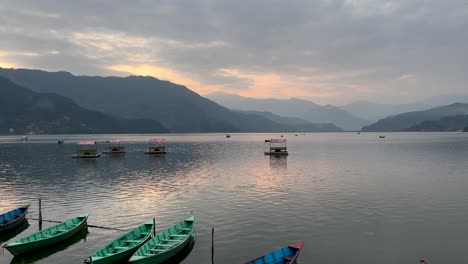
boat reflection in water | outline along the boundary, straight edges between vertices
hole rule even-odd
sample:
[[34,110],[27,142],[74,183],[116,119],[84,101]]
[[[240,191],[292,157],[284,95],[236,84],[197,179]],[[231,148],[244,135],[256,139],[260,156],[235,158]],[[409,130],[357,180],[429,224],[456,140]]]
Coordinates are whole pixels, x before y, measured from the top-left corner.
[[0,236],[0,244],[4,242],[8,241],[14,238],[25,230],[29,227],[29,224],[27,220],[24,223],[13,230],[12,230],[1,235]]
[[287,166],[287,159],[288,157],[284,155],[274,156],[276,155],[270,155],[269,157],[270,163],[270,167],[275,169],[286,168]]
[[15,256],[9,264],[17,264],[34,263],[42,259],[44,259],[56,253],[64,250],[71,246],[80,242],[81,241],[85,241],[87,236],[88,232],[86,228],[82,228],[78,233],[71,237],[51,247],[43,248],[33,252],[27,254],[22,256]]

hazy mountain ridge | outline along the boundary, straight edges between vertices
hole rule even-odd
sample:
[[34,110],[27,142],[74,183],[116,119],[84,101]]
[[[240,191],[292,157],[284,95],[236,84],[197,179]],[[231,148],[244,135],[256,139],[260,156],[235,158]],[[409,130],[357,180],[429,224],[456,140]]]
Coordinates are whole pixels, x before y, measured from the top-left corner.
[[237,110],[250,111],[269,112],[284,117],[294,117],[303,119],[312,123],[332,123],[337,126],[346,130],[358,130],[364,125],[369,124],[369,121],[359,118],[348,112],[335,106],[329,105],[322,106],[309,101],[295,98],[287,99],[289,100],[271,99],[260,99],[244,97],[236,95],[218,92],[216,93],[208,94],[206,97],[230,109]]
[[273,99],[262,99],[243,97],[238,95],[219,92],[215,92],[204,96],[205,97],[229,109],[244,111],[270,112],[283,117],[299,117],[312,108],[321,107],[319,105],[309,101],[295,98],[287,99],[289,100]]
[[151,77],[136,76],[122,77],[75,76],[67,72],[49,72],[38,70],[0,68],[0,76],[4,76],[25,87],[37,92],[52,92],[71,98],[79,104],[87,108],[128,118],[150,118],[160,122],[172,132],[271,132],[291,130],[287,126],[279,124],[261,116],[253,115],[247,115],[233,112],[197,94],[186,87]]
[[468,104],[460,103],[454,103],[449,105],[432,108],[424,111],[418,111],[405,113],[396,115],[381,119],[375,123],[368,126],[363,127],[363,131],[403,131],[411,127],[416,126],[423,122],[428,121],[436,121],[444,117],[462,115],[468,114]]
[[264,117],[268,119],[277,123],[289,126],[291,128],[290,132],[300,131],[303,132],[337,132],[344,131],[340,128],[331,123],[312,123],[302,119],[298,118],[288,117],[284,117],[274,114],[270,112],[250,111],[239,111],[239,112],[248,114],[257,115]]
[[468,115],[458,115],[454,116],[449,116],[443,117],[438,120],[421,122],[421,123],[405,129],[405,131],[420,132],[433,132],[456,131],[460,131],[468,128]]
[[56,94],[50,93],[37,93],[23,87],[17,85],[6,78],[0,77],[0,113],[0,134],[6,134],[11,133],[10,128],[14,129],[14,133],[19,133],[21,134],[30,132],[52,134],[75,133],[163,133],[169,131],[159,123],[149,119],[129,120],[122,118],[110,116],[100,112],[88,110],[81,107],[72,100]]
[[339,107],[352,113],[355,115],[374,122],[387,117],[408,112],[420,111],[440,106],[452,104],[456,102],[464,103],[468,103],[468,94],[446,94],[442,95],[434,96],[425,99],[403,104],[380,104],[362,100],[363,101],[356,101]]

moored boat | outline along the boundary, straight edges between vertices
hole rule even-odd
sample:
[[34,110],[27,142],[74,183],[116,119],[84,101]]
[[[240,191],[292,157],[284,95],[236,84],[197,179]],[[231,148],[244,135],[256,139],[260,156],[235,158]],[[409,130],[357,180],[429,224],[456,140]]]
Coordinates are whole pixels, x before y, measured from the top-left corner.
[[146,154],[166,154],[167,152],[166,153],[165,139],[163,138],[154,138],[149,140],[148,151],[143,152]]
[[2,214],[0,216],[0,235],[6,233],[15,229],[16,228],[21,226],[26,220],[26,216],[29,206],[30,205],[25,205],[27,206],[20,207]]
[[297,259],[304,244],[304,241],[300,241],[295,243],[267,254],[247,262],[244,264],[293,264],[297,263]]
[[93,141],[83,141],[77,143],[77,149],[76,153],[72,155],[72,158],[98,158],[101,156],[100,155],[95,146],[97,142]]
[[91,257],[85,260],[85,263],[101,264],[120,263],[126,263],[129,259],[138,249],[142,245],[151,238],[151,233],[153,229],[154,225],[153,219],[124,234],[107,244],[103,247],[95,252]]
[[143,245],[135,253],[130,259],[129,262],[133,264],[158,264],[163,262],[178,254],[186,246],[189,241],[193,231],[195,221],[194,216],[192,216],[159,233]]
[[280,155],[284,156],[288,155],[287,146],[287,139],[271,139],[268,141],[264,141],[269,143],[269,151],[264,152],[265,155],[269,155],[280,156]]
[[121,140],[113,140],[109,141],[109,146],[106,150],[101,153],[105,154],[125,154],[126,152],[125,148],[123,145],[123,141]]
[[18,240],[9,243],[4,246],[11,253],[16,256],[24,254],[28,252],[33,251],[53,245],[71,237],[83,228],[87,223],[87,219],[90,214],[84,214],[77,217],[68,220],[40,231],[27,236]]

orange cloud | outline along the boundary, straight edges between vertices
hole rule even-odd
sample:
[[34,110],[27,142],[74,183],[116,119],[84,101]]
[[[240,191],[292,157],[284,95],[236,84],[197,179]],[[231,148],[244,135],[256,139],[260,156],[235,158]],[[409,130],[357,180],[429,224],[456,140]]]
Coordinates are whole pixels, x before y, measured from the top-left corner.
[[0,60],[0,67],[5,68],[17,68],[17,65],[3,60]]

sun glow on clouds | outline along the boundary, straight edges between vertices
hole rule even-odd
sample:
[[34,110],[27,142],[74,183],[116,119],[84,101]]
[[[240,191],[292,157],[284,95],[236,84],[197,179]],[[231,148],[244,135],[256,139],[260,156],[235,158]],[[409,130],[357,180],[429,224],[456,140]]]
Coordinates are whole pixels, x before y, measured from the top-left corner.
[[223,88],[220,86],[204,86],[199,82],[190,78],[183,74],[171,69],[146,64],[134,65],[119,64],[110,66],[109,69],[118,72],[128,73],[136,75],[148,76],[152,76],[159,79],[163,80],[167,80],[177,84],[184,85],[190,89],[196,92],[201,93],[208,93],[216,91]]

